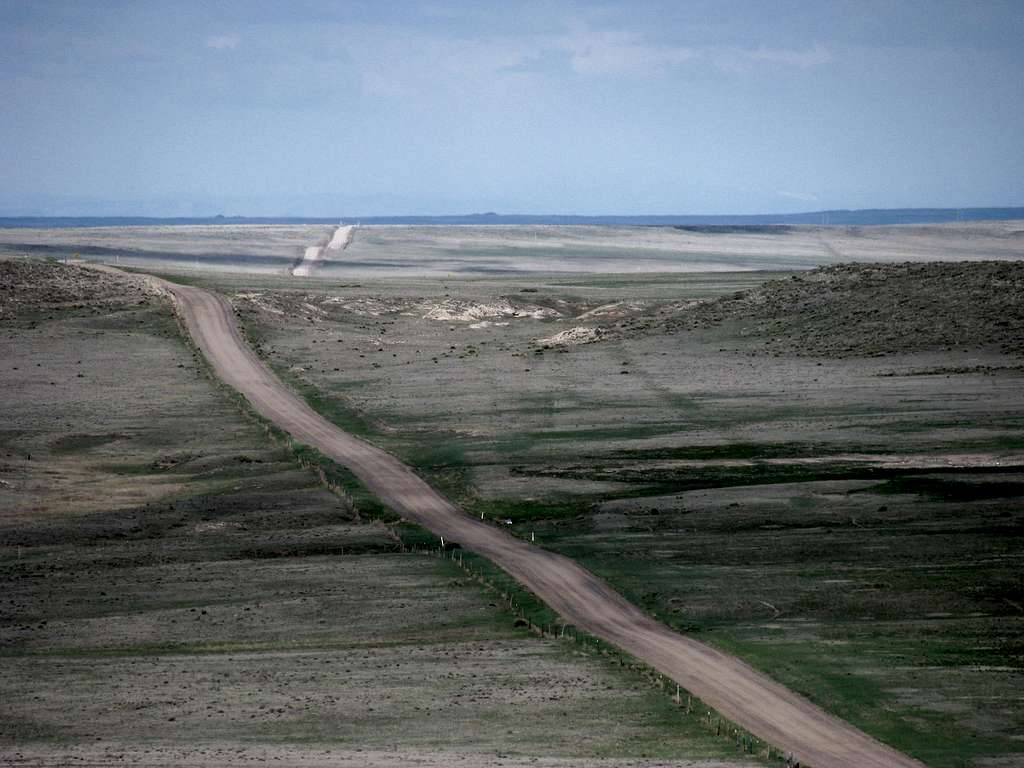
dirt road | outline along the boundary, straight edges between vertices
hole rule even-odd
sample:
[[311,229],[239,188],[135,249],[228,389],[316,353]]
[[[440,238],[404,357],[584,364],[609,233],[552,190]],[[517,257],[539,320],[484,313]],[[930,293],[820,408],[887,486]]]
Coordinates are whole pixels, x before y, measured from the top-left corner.
[[325,251],[340,251],[345,249],[352,240],[355,227],[351,225],[345,225],[337,228],[326,246],[310,246],[305,249],[302,261],[291,269],[291,275],[302,277],[310,275],[314,267],[323,260]]
[[612,643],[651,665],[747,730],[795,757],[803,765],[825,768],[923,768],[923,764],[889,748],[781,686],[739,660],[670,630],[626,601],[602,581],[570,559],[530,545],[489,524],[470,518],[394,457],[327,422],[281,382],[253,353],[239,332],[231,306],[225,299],[200,289],[158,281],[173,296],[186,327],[221,379],[243,393],[256,410],[296,438],[351,469],[373,493],[396,511],[448,540],[487,557],[533,591],[570,623]]

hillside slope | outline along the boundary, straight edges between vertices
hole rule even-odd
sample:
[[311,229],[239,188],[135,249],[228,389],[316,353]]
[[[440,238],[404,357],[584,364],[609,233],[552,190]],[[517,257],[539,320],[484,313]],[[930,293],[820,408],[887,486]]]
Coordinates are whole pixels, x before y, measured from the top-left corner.
[[787,354],[834,357],[863,356],[954,348],[988,348],[1016,354],[1024,352],[1024,262],[847,264],[820,268],[783,280],[773,280],[758,288],[670,313],[664,324],[674,330],[705,328],[725,322],[738,322],[741,334],[764,338],[770,351]]

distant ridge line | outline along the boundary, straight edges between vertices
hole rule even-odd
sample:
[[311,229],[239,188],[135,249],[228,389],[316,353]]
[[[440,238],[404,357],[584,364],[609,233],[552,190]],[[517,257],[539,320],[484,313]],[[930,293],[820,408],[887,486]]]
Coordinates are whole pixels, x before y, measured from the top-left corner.
[[102,216],[32,216],[0,217],[0,228],[61,228],[117,226],[163,226],[241,224],[271,225],[360,223],[365,224],[448,225],[471,224],[496,225],[530,224],[541,225],[670,226],[830,225],[876,225],[921,224],[1024,219],[1024,207],[1005,207],[985,208],[962,208],[843,209],[785,214],[705,215],[554,215],[484,213],[428,216],[424,215],[301,217],[288,216],[272,217],[228,216],[186,217]]

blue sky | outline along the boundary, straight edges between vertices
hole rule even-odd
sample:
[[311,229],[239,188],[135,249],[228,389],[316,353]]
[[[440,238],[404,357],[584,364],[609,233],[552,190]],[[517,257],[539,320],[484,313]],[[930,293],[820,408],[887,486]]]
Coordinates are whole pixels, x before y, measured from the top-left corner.
[[626,214],[790,212],[823,208],[1024,205],[1024,2],[836,0],[832,2],[640,2],[383,2],[156,2],[0,0],[0,214],[305,215],[443,214],[464,212]]

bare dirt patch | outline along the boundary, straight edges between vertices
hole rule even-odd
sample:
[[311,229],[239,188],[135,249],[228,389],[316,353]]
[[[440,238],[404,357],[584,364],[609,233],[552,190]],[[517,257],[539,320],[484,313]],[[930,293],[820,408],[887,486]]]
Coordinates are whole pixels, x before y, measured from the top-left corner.
[[542,345],[571,345],[592,343],[603,339],[607,332],[601,327],[579,326],[564,330],[545,338],[536,339],[536,343]]

